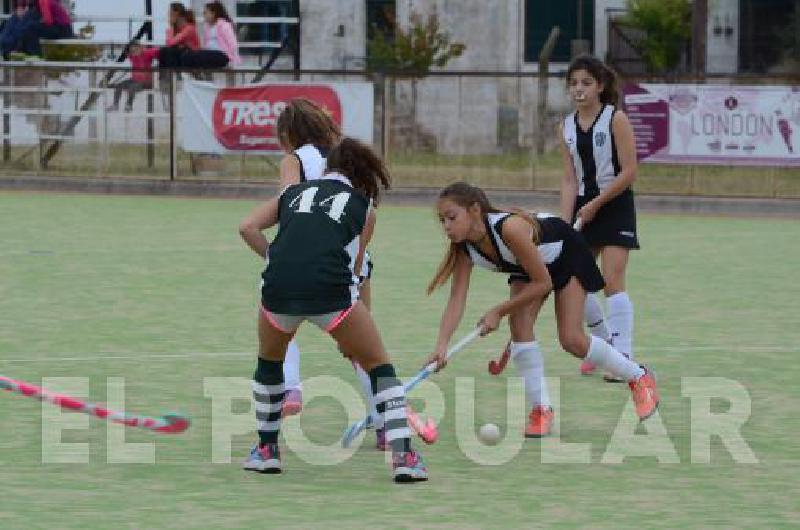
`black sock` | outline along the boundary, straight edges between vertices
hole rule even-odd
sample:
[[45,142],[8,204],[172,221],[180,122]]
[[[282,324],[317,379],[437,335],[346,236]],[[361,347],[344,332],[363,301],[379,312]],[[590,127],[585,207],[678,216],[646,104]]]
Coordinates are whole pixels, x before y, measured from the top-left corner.
[[[406,404],[403,386],[396,376],[393,364],[384,364],[374,368],[369,373],[373,393],[375,397],[377,412],[384,418],[384,427],[386,434],[386,438],[394,452],[407,452],[411,450],[410,443],[410,433],[407,422],[406,413]],[[385,419],[388,414],[392,419]]]
[[284,394],[283,362],[266,360],[259,357],[257,367],[253,377],[253,394],[256,405],[256,415],[258,427],[258,432],[261,444],[277,444]]

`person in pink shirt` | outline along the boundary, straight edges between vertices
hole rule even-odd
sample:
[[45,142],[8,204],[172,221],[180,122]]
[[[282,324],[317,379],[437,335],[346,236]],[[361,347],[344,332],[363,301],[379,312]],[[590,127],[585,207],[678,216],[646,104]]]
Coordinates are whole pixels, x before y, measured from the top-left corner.
[[203,14],[205,24],[203,49],[185,53],[182,57],[182,66],[194,68],[221,68],[231,65],[239,65],[242,61],[238,52],[238,44],[233,24],[223,4],[218,1],[206,3]]
[[40,56],[41,52],[40,39],[66,39],[74,36],[70,15],[59,0],[38,0],[32,4],[34,21],[26,30],[21,38],[21,51],[29,55]]
[[159,55],[159,65],[165,67],[174,67],[182,65],[182,56],[188,52],[200,49],[200,42],[196,27],[194,13],[179,2],[171,2],[169,9],[169,26],[166,33],[166,46],[161,48]]
[[127,91],[127,98],[125,110],[129,113],[132,109],[133,101],[137,93],[143,90],[151,88],[153,84],[153,75],[150,69],[154,60],[159,56],[159,49],[154,47],[146,48],[142,46],[139,42],[134,40],[129,44],[128,51],[128,58],[134,70],[133,70],[130,78],[113,85],[114,91],[114,97],[113,104],[107,108],[108,111],[117,111],[119,107],[119,103],[123,91]]

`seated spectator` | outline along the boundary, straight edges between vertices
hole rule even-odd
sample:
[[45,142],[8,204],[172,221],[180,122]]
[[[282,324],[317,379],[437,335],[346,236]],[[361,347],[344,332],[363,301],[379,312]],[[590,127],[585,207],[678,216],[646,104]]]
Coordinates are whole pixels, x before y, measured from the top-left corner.
[[200,49],[200,43],[195,23],[194,13],[179,2],[172,2],[169,8],[169,25],[166,35],[166,46],[161,48],[159,55],[159,64],[163,67],[174,67],[181,66],[181,58],[187,51]]
[[14,7],[14,11],[10,19],[7,20],[0,32],[0,51],[4,60],[8,60],[10,52],[19,51],[21,38],[25,31],[32,21],[32,16],[27,4],[27,0],[17,0]]
[[37,0],[33,3],[32,14],[32,21],[22,34],[20,41],[20,51],[31,56],[41,56],[40,39],[61,39],[72,38],[74,35],[70,16],[59,0]]
[[242,62],[238,52],[238,44],[233,24],[223,4],[217,0],[206,4],[203,15],[205,20],[204,39],[204,47],[200,50],[187,52],[182,57],[182,66],[193,68],[222,68],[230,64],[237,65]]
[[158,57],[159,49],[155,47],[149,48],[143,47],[139,42],[134,40],[129,44],[128,51],[128,58],[131,64],[134,69],[130,78],[110,86],[114,89],[114,97],[113,104],[107,108],[108,111],[117,111],[119,108],[119,103],[123,91],[127,90],[127,98],[125,110],[130,113],[135,96],[138,92],[153,87],[153,73],[147,70],[151,68],[154,60]]

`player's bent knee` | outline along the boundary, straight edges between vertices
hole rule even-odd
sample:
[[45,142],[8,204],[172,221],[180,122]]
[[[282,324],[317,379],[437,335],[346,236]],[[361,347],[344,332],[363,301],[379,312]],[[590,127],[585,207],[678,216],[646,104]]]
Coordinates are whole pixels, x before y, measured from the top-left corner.
[[559,340],[561,345],[564,350],[579,358],[583,358],[585,356],[587,349],[587,339],[584,333],[572,331],[568,331],[559,334]]

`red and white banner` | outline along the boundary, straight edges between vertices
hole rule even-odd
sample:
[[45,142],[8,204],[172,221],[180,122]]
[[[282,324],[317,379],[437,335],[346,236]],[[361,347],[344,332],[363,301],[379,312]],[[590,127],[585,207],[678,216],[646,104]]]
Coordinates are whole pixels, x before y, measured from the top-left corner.
[[342,128],[344,134],[371,144],[373,140],[373,86],[368,83],[315,83],[293,82],[255,84],[229,88],[217,87],[210,83],[189,80],[185,83],[180,98],[182,119],[180,132],[183,150],[190,152],[215,153],[219,154],[236,152],[273,153],[282,151],[275,129],[278,116],[292,99],[300,97],[309,99],[321,105]]

